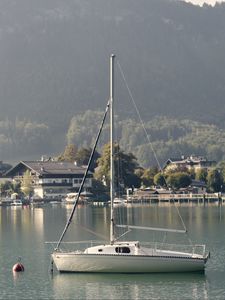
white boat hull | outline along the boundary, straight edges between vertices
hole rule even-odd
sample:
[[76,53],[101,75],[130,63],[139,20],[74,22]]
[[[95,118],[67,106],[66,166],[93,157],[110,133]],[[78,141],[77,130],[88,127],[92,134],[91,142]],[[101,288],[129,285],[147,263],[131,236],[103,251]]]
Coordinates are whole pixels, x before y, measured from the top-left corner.
[[152,256],[130,255],[116,255],[88,254],[64,253],[58,253],[56,252],[51,255],[58,271],[63,272],[78,272],[109,273],[144,273],[187,272],[202,272],[204,271],[206,259],[202,258],[179,257],[167,256]]

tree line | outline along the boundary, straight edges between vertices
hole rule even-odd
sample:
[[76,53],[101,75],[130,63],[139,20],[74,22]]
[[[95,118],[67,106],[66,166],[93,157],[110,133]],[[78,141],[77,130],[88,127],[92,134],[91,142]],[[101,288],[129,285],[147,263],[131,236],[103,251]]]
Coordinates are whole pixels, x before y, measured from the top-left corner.
[[[208,169],[208,170],[204,168],[195,170],[194,168],[188,169],[184,167],[178,167],[172,170],[161,169],[157,166],[146,168],[141,167],[133,152],[126,153],[116,142],[114,145],[114,155],[115,183],[117,188],[124,192],[126,188],[134,188],[158,186],[165,188],[169,188],[175,191],[189,186],[194,179],[205,184],[208,192],[225,192],[225,161],[221,161],[216,167]],[[94,154],[94,158],[91,167],[91,171],[94,172],[94,177],[99,183],[103,183],[107,186],[109,186],[110,180],[110,145],[108,143],[103,146],[103,150],[101,154],[97,152]],[[82,148],[78,149],[75,145],[71,144],[65,147],[65,151],[57,157],[58,160],[73,161],[77,161],[77,164],[86,165],[89,159],[91,152],[91,148]]]
[[[194,168],[190,169],[184,168],[184,167],[166,171],[156,166],[148,168],[143,168],[139,163],[135,156],[132,152],[126,153],[116,142],[114,145],[114,157],[115,179],[116,193],[125,193],[127,188],[144,188],[157,186],[163,188],[171,189],[175,192],[179,192],[180,189],[189,187],[193,179],[194,180],[198,180],[205,184],[208,192],[225,192],[225,161],[220,162],[215,168],[194,170]],[[109,188],[110,180],[110,144],[108,143],[103,146],[102,153],[95,151],[90,167],[90,171],[93,172],[93,193],[107,193]],[[76,160],[77,165],[87,165],[92,151],[90,147],[83,147],[79,148],[73,144],[70,144],[65,147],[64,151],[55,157],[54,160],[61,161],[75,162]],[[28,171],[26,171],[20,184],[7,181],[0,184],[1,195],[4,196],[14,193],[22,194],[26,197],[31,196],[33,191],[32,184],[32,179]]]

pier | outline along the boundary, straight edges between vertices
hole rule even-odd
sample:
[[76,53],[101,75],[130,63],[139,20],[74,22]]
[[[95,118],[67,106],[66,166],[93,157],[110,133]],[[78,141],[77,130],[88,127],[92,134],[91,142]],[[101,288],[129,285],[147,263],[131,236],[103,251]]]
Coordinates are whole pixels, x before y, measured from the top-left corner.
[[151,203],[156,202],[175,202],[180,203],[184,202],[188,203],[192,202],[201,203],[218,202],[222,203],[225,202],[225,194],[215,193],[194,194],[190,193],[191,194],[151,194],[145,193],[147,194],[137,195],[132,195],[128,197],[127,202],[130,203],[134,203],[147,202]]

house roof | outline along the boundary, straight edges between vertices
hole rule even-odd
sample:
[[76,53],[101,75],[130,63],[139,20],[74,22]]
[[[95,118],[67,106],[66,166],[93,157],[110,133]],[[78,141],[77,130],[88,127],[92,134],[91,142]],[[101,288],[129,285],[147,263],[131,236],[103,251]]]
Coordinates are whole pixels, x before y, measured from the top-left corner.
[[166,161],[169,162],[179,162],[185,160],[181,158],[170,158]]
[[186,157],[182,156],[181,158],[169,158],[166,162],[163,168],[166,168],[169,164],[182,165],[198,165],[211,164],[215,164],[216,162],[208,159],[202,156],[196,156],[190,155],[192,156]]
[[[20,170],[24,168],[27,168],[33,171],[39,175],[50,174],[54,175],[59,174],[64,174],[68,175],[77,174],[82,174],[86,171],[86,166],[78,166],[73,163],[69,162],[48,161],[22,161],[5,173],[5,176],[11,176],[16,173]],[[88,173],[91,174],[91,172]]]
[[198,180],[192,180],[191,184],[190,185],[190,186],[195,187],[207,187],[206,183],[202,181]]

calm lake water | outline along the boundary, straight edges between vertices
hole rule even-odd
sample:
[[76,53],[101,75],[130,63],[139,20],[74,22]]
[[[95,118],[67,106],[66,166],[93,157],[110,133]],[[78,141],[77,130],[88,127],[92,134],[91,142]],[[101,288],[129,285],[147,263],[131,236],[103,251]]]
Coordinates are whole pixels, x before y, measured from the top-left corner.
[[[47,204],[40,207],[0,207],[0,271],[0,299],[182,299],[225,299],[225,204],[221,206],[214,204],[185,204],[177,205],[189,232],[189,237],[194,242],[207,244],[211,256],[204,274],[157,274],[137,275],[117,274],[113,275],[107,274],[59,274],[55,269],[52,276],[50,270],[50,254],[53,249],[52,245],[44,243],[48,241],[57,241],[63,229],[72,207],[61,204]],[[65,240],[80,240],[101,239],[109,234],[109,207],[100,207],[88,205],[78,207],[74,217],[74,220],[69,229]],[[144,206],[136,205],[125,207],[121,211],[117,208],[116,213],[118,220],[139,225],[177,228],[182,226],[175,206],[170,204],[159,205],[154,204]],[[162,241],[166,236],[144,231],[134,231],[126,237],[141,240],[152,239]],[[11,267],[16,263],[18,256],[22,257],[22,262],[25,267],[25,272],[14,275]],[[173,239],[177,242],[184,238],[188,244],[187,236],[174,234],[170,237],[168,233],[167,240],[171,243]],[[99,235],[95,236],[92,231],[96,231]]]

